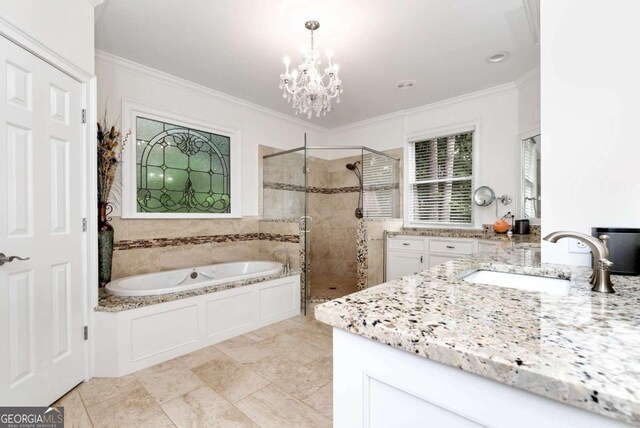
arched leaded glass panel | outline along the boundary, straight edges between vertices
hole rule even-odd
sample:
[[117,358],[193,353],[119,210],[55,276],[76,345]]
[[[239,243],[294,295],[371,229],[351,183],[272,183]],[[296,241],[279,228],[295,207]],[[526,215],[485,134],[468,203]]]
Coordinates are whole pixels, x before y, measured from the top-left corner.
[[230,137],[220,135],[141,117],[136,117],[136,156],[137,208],[138,212],[153,213],[230,213]]

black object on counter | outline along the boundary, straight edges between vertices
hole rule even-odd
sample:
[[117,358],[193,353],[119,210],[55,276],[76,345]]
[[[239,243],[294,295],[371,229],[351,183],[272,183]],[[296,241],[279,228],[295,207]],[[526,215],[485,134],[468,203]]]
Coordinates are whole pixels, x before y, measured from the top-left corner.
[[640,275],[640,229],[634,228],[617,228],[595,227],[592,230],[592,236],[597,237],[604,235],[609,235],[608,245],[609,251],[609,260],[614,263],[611,267],[611,273],[621,275]]
[[521,220],[516,220],[515,222],[515,226],[513,232],[515,234],[522,235],[526,235],[530,233],[530,224],[528,219],[523,219]]

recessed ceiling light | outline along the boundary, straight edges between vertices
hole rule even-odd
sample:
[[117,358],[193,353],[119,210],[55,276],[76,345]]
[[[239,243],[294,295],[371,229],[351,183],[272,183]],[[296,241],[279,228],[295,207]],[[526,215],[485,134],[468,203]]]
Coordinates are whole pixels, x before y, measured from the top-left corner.
[[396,87],[401,90],[407,90],[411,89],[415,86],[417,82],[414,80],[402,80],[398,82],[397,81]]
[[508,52],[497,52],[497,53],[490,55],[486,58],[486,62],[491,63],[497,63],[502,62],[508,59],[510,55],[509,54]]

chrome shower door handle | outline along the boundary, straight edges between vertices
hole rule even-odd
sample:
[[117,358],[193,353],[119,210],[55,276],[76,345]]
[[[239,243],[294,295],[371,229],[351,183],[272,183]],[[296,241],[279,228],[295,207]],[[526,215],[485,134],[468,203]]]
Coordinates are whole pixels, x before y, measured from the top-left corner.
[[301,216],[299,222],[299,227],[301,232],[303,233],[307,233],[311,232],[312,228],[312,217],[308,216]]
[[23,258],[16,256],[7,256],[3,253],[0,253],[0,266],[4,265],[5,263],[9,263],[15,260],[24,261],[29,260],[29,258]]

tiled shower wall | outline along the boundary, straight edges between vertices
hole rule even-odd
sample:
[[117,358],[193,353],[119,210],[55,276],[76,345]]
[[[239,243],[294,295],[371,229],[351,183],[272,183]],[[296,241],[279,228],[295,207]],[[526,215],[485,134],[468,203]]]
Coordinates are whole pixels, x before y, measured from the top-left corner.
[[[309,263],[311,276],[310,293],[313,298],[336,297],[382,282],[382,232],[385,226],[395,228],[402,221],[358,221],[354,213],[358,203],[358,180],[354,173],[346,168],[347,163],[363,160],[360,155],[329,160],[313,156],[320,151],[311,151],[307,160],[308,174],[308,215],[313,218],[312,230],[309,236]],[[266,171],[268,183],[263,192],[267,216],[277,218],[296,218],[304,214],[304,178],[301,167],[304,163],[303,152],[272,158]],[[261,156],[278,151],[267,147],[261,147]],[[387,153],[402,158],[402,149],[397,149]],[[372,232],[369,237],[366,232],[369,228]]]

